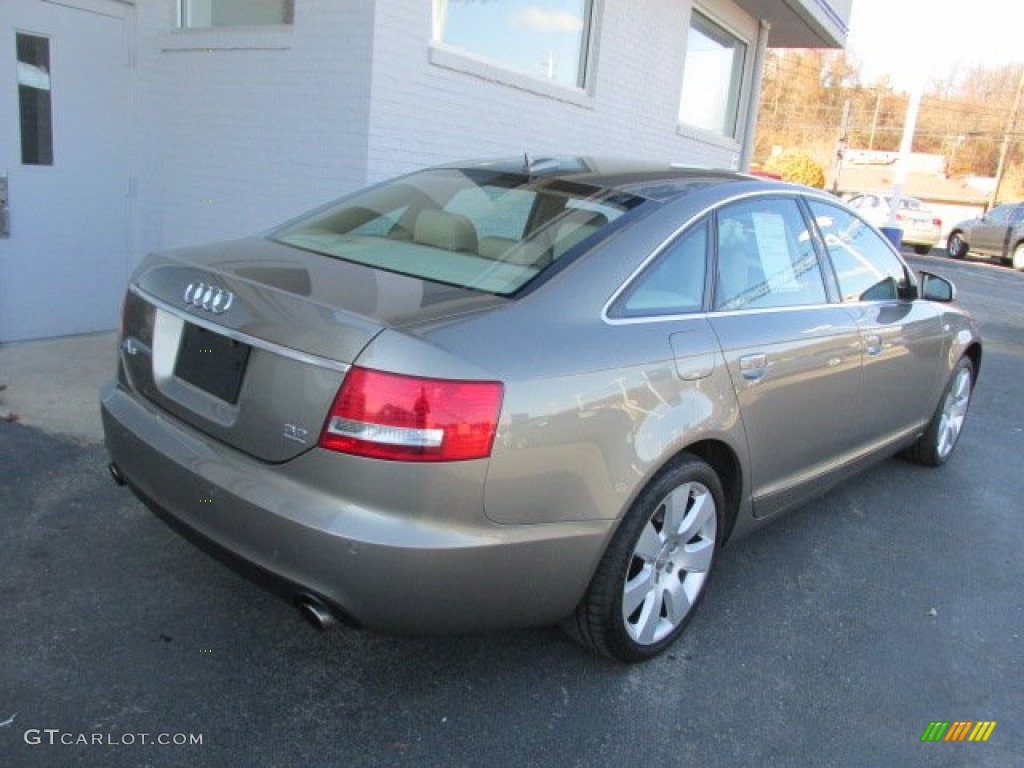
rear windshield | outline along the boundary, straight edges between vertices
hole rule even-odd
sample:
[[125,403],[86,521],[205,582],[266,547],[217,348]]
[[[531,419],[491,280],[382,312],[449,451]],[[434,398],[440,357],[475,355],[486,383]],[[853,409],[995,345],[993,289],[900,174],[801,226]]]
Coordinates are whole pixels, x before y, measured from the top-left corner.
[[486,169],[434,169],[407,176],[356,194],[292,222],[271,234],[273,240],[328,256],[410,276],[499,295],[513,294],[578,243],[642,202],[641,198],[618,191],[561,180]]

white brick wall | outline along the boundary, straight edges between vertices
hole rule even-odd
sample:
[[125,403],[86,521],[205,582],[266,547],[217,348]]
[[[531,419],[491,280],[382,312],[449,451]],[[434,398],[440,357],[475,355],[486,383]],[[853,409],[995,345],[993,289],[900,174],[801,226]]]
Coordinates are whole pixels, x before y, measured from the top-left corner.
[[373,10],[373,0],[298,0],[293,28],[175,30],[174,1],[140,2],[138,9],[138,107],[139,123],[138,192],[139,242],[141,251],[232,237],[259,231],[365,182]]
[[[630,156],[729,167],[737,162],[739,144],[680,133],[677,118],[690,0],[597,0],[596,59],[589,93],[563,91],[564,99],[535,91],[553,88],[526,79],[527,89],[479,76],[432,60],[430,0],[296,0],[293,27],[176,30],[175,0],[139,0],[137,7],[137,121],[135,246],[138,252],[251,234],[365,183],[435,163],[467,157],[549,152]],[[742,34],[756,29],[756,23],[729,0],[701,2]]]
[[[729,167],[735,163],[740,147],[730,142],[710,142],[679,133],[677,118],[690,5],[686,0],[646,0],[642,3],[608,0],[598,3],[596,65],[589,98],[578,98],[584,105],[543,95],[432,63],[429,42],[431,34],[430,3],[425,0],[377,0],[374,39],[368,177],[375,180],[422,166],[458,158],[509,154],[559,152],[631,156]],[[735,19],[737,7],[728,1],[704,4],[724,7],[727,17]],[[756,28],[752,19],[743,33]]]

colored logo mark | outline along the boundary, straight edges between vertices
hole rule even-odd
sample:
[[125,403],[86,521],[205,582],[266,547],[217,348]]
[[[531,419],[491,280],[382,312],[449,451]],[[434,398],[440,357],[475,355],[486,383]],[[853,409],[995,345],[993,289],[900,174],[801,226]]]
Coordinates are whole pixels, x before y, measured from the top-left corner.
[[921,741],[926,742],[949,741],[961,742],[965,741],[980,742],[988,741],[998,721],[932,721],[928,725],[921,737]]

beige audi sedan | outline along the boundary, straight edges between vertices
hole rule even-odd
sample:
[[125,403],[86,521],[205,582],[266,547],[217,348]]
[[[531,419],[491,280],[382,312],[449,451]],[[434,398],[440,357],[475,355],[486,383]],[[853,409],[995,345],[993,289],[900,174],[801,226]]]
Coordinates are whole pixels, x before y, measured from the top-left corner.
[[585,158],[520,159],[435,167],[360,191],[259,237],[153,255],[139,266],[126,291],[117,377],[102,391],[102,410],[112,474],[176,529],[289,597],[317,627],[337,621],[388,632],[443,633],[558,623],[597,652],[628,662],[652,658],[678,638],[705,591],[717,551],[730,539],[813,497],[854,471],[896,453],[932,467],[948,461],[961,433],[982,356],[973,319],[955,305],[953,285],[931,273],[915,276],[883,237],[842,203],[818,191],[734,173]]

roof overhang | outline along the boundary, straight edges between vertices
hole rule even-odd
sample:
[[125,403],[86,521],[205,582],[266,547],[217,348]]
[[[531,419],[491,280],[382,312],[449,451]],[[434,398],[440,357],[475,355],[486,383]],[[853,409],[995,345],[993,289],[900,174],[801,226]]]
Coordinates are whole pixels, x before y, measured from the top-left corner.
[[770,24],[768,46],[775,48],[844,48],[846,43],[853,0],[736,0],[737,4],[754,17]]

